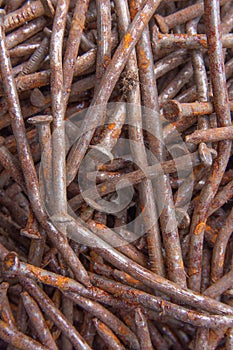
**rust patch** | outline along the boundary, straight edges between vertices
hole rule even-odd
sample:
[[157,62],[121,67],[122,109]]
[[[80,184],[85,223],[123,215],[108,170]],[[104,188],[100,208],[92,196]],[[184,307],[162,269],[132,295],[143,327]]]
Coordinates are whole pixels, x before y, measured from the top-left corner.
[[110,130],[113,130],[115,128],[116,124],[115,123],[112,123],[108,124],[107,128]]
[[206,223],[204,222],[202,222],[198,224],[195,229],[194,232],[195,235],[199,235],[203,233],[205,229]]
[[141,57],[141,61],[140,66],[143,70],[146,70],[148,67],[150,62],[147,57],[145,52],[140,47],[139,53]]
[[126,33],[124,37],[124,43],[126,48],[130,48],[129,47],[133,39],[130,33]]

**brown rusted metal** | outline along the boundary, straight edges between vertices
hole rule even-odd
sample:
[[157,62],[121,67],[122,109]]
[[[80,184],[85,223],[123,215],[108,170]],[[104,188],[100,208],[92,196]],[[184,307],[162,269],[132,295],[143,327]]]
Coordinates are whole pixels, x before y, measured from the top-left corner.
[[[0,14],[0,273],[0,348],[85,350],[126,349],[231,349],[233,329],[232,274],[232,209],[233,187],[232,164],[232,124],[230,118],[233,94],[233,38],[233,0],[178,1],[168,0],[125,1],[38,0],[28,2],[24,0],[2,0]],[[122,208],[121,198],[127,199]]]

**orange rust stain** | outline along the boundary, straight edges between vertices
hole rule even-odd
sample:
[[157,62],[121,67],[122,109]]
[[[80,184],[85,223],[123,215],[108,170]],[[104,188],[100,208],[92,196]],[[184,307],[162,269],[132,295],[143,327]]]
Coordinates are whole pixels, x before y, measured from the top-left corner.
[[12,254],[10,252],[7,257],[7,258],[4,263],[5,263],[5,267],[9,270],[13,267],[14,267],[15,261],[14,256],[10,255]]
[[131,276],[127,274],[125,274],[125,278],[128,280],[126,281],[137,284],[140,283],[139,281],[135,279]]
[[130,33],[126,33],[124,37],[124,43],[126,48],[130,48],[129,47],[133,39]]
[[219,262],[219,267],[221,267],[222,268],[224,264],[224,255],[220,257]]
[[109,55],[104,55],[104,68],[108,68],[106,67],[110,64],[111,60],[111,57],[107,56]]
[[105,229],[105,225],[100,223],[96,222],[96,224],[95,224],[97,228],[103,230],[101,229]]
[[112,123],[108,124],[107,128],[110,130],[113,130],[115,128],[116,124],[115,123]]
[[217,238],[217,234],[214,234],[212,238],[211,237],[211,242],[214,244],[215,243]]
[[105,192],[107,187],[104,185],[101,187],[101,192]]
[[148,22],[148,17],[145,15],[147,14],[141,13],[141,19],[144,24],[147,24]]
[[161,302],[161,308],[164,309],[166,305],[166,303],[163,299]]
[[137,8],[137,4],[135,0],[131,0],[133,1],[130,1],[130,14],[131,20],[133,20],[138,11]]
[[208,48],[207,41],[204,39],[200,39],[200,41],[199,41],[201,45],[205,48]]
[[57,279],[57,286],[58,288],[62,288],[66,285],[69,280],[69,278],[62,276],[58,276]]
[[148,67],[150,62],[149,61],[144,51],[145,50],[140,49],[139,53],[141,57],[141,63],[140,65],[142,69],[146,70]]
[[130,17],[132,21],[136,15],[138,11],[135,9],[131,9],[130,12]]
[[206,223],[204,222],[202,222],[198,224],[195,229],[194,232],[195,235],[199,235],[203,233],[205,229]]
[[205,231],[208,232],[212,232],[212,227],[206,224],[206,226]]
[[194,275],[198,273],[198,270],[195,268],[189,268],[188,275],[189,273],[189,277],[190,276]]

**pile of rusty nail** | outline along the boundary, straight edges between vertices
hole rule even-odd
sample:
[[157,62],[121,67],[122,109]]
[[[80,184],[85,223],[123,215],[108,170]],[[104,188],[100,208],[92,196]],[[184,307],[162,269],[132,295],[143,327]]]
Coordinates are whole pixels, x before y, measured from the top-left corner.
[[232,151],[233,129],[231,118],[233,107],[233,0],[31,0],[0,0],[0,229],[0,350],[20,349],[137,350],[233,349],[233,207],[233,158]]

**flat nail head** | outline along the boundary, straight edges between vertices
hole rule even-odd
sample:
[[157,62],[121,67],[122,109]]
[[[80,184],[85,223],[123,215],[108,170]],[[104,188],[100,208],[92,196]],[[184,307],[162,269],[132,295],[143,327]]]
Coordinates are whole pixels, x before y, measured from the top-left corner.
[[212,164],[212,155],[209,149],[205,143],[201,142],[198,147],[199,154],[202,162],[205,166],[210,167]]
[[18,269],[20,265],[20,263],[18,255],[14,252],[12,251],[6,256],[3,262],[4,270],[6,272],[16,272]]
[[46,104],[46,100],[42,92],[37,88],[35,88],[31,93],[30,97],[30,101],[33,106],[41,108]]
[[20,232],[21,235],[27,237],[31,239],[41,239],[41,235],[40,235],[39,231],[36,231],[32,229],[23,228],[25,229],[21,229]]
[[47,27],[46,26],[43,30],[44,34],[45,32],[46,37],[50,38],[52,33],[52,31]]
[[180,116],[182,112],[181,108],[180,107],[179,103],[177,103],[177,101],[170,100],[162,106],[163,110],[164,117],[169,121],[171,122],[175,122]]
[[53,117],[50,115],[37,115],[39,116],[32,117],[28,119],[27,120],[28,123],[34,125],[39,125],[51,123],[53,121]]
[[175,210],[176,218],[178,222],[178,227],[181,229],[187,229],[185,228],[189,227],[190,223],[190,218],[188,214],[185,210],[186,209],[180,208],[176,208]]
[[161,15],[156,14],[154,17],[158,24],[161,31],[161,32],[166,33],[170,32],[169,31],[169,28],[166,23],[164,19]]

